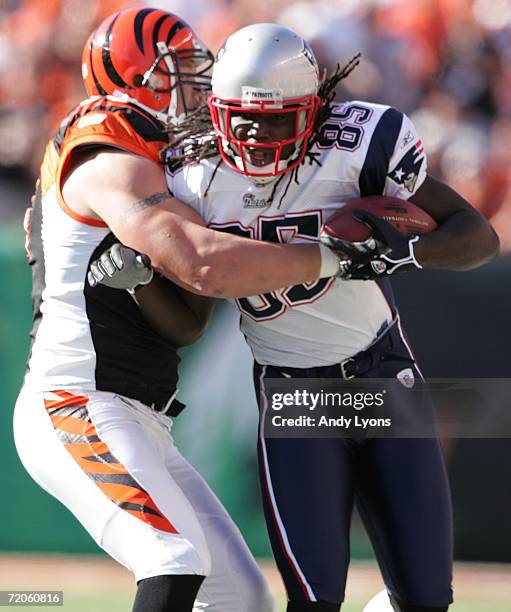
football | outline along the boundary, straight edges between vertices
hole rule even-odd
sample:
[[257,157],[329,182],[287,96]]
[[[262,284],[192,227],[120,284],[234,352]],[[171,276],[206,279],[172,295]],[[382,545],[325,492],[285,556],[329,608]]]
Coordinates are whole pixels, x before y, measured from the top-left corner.
[[370,238],[372,232],[370,227],[352,215],[357,210],[363,210],[372,213],[388,222],[404,235],[419,235],[429,233],[437,228],[437,223],[427,212],[408,201],[392,197],[380,196],[370,196],[351,201],[334,213],[322,227],[321,233],[352,242],[362,242]]

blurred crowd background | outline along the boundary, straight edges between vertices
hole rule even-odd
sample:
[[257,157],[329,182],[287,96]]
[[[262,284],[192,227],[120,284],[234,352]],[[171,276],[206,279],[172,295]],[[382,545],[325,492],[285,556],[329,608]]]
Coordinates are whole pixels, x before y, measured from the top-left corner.
[[[273,0],[154,0],[147,3],[173,11],[189,22],[212,50],[216,52],[227,36],[240,27],[253,22],[275,21],[294,29],[311,43],[322,66],[331,68],[360,50],[363,55],[362,63],[339,90],[337,99],[365,99],[393,105],[410,114],[426,144],[431,172],[444,179],[487,215],[497,228],[506,249],[511,250],[511,232],[506,233],[505,226],[511,223],[511,1],[507,0]],[[90,30],[107,15],[133,3],[126,0],[3,0],[0,4],[0,171],[3,194],[8,187],[17,197],[2,197],[0,219],[19,216],[26,203],[26,192],[37,173],[45,142],[68,110],[84,96],[80,70],[80,57],[83,44]]]
[[[217,51],[230,33],[249,23],[275,21],[293,28],[313,45],[321,65],[330,70],[359,51],[363,54],[361,64],[339,88],[337,99],[363,99],[394,105],[411,115],[426,145],[431,173],[444,179],[491,219],[500,236],[504,253],[511,251],[511,0],[153,0],[147,4],[173,11],[189,22],[212,51]],[[3,274],[0,299],[0,446],[3,450],[3,488],[9,495],[9,509],[16,520],[0,523],[0,550],[43,550],[89,552],[97,549],[72,516],[49,496],[40,490],[22,469],[13,446],[10,423],[13,405],[22,379],[30,326],[30,277],[24,254],[21,221],[31,195],[45,143],[69,109],[86,96],[81,81],[80,52],[91,29],[110,13],[135,3],[124,0],[0,0],[0,268]],[[180,398],[191,407],[176,422],[176,438],[185,456],[201,470],[230,510],[257,556],[269,554],[259,504],[255,460],[256,407],[250,378],[251,356],[236,330],[238,315],[230,306],[221,303],[206,338],[183,353]],[[427,271],[398,280],[396,285],[401,311],[427,377],[509,377],[511,261],[505,258],[468,275]],[[511,561],[511,440],[467,440],[449,444],[448,457],[454,497],[457,554],[460,558]],[[358,522],[353,534],[353,554],[360,557],[371,553]]]

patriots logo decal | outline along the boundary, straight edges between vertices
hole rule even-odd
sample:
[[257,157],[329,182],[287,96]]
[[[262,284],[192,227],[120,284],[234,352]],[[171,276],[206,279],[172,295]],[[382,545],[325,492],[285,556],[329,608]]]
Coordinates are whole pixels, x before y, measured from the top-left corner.
[[404,186],[410,193],[414,192],[415,187],[421,167],[425,159],[424,152],[424,148],[421,140],[418,140],[413,147],[409,149],[391,172],[387,176],[396,183]]

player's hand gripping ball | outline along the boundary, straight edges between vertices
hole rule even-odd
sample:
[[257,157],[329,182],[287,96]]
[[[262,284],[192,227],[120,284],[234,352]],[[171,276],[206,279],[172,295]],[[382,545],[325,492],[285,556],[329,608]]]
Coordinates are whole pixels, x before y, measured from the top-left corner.
[[322,226],[320,241],[346,259],[341,264],[340,278],[359,280],[371,280],[386,275],[391,275],[422,267],[416,259],[414,253],[414,245],[418,240],[420,235],[434,231],[437,227],[435,220],[425,211],[410,202],[396,198],[381,196],[374,196],[355,200],[344,206]]

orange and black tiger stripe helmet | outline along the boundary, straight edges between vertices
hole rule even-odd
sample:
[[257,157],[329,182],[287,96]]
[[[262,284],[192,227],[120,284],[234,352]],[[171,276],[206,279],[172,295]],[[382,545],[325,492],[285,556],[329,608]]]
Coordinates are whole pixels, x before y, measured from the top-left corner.
[[82,60],[82,74],[88,96],[106,95],[123,96],[143,107],[165,123],[177,119],[178,100],[181,96],[181,111],[188,112],[183,87],[187,85],[206,90],[210,88],[209,71],[213,62],[213,55],[197,38],[190,26],[175,15],[162,10],[150,8],[128,8],[106,18],[90,36],[84,48]]

